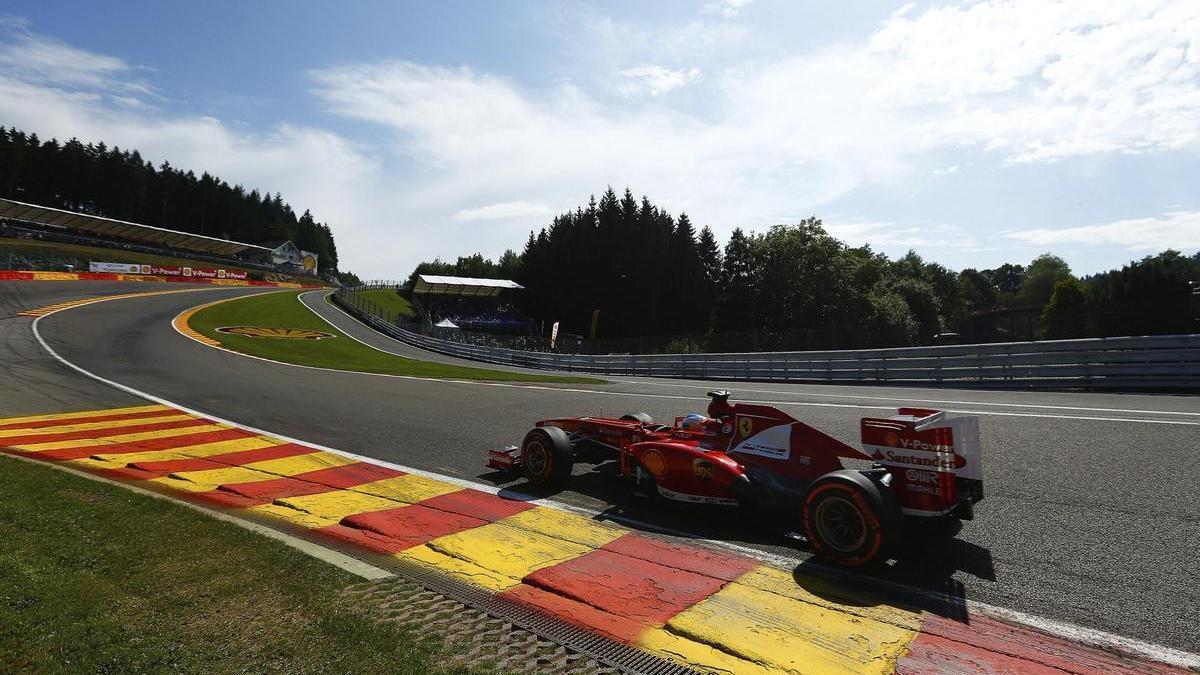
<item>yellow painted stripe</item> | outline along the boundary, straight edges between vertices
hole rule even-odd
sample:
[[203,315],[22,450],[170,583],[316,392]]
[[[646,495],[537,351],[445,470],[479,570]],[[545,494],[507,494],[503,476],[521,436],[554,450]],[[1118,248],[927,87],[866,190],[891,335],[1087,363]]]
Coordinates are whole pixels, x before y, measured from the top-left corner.
[[246,464],[246,468],[284,476],[289,476],[357,463],[359,460],[331,453],[319,451],[302,455],[267,460]]
[[798,584],[793,572],[761,565],[738,578],[736,583],[776,594],[793,600],[855,615],[870,620],[893,624],[914,631],[919,630],[921,623],[920,613],[888,605],[882,598],[866,592],[855,590],[852,586],[815,577],[805,577],[803,584]]
[[459,491],[460,487],[444,482],[413,474],[406,474],[401,476],[378,480],[349,488],[350,491],[371,495],[409,504],[452,492]]
[[84,431],[95,431],[141,425],[162,423],[195,419],[190,415],[182,414],[145,418],[133,418],[100,422],[70,423],[62,425],[34,428],[20,428],[0,430],[0,439],[19,436],[63,434]]
[[681,637],[661,628],[652,628],[647,630],[639,637],[639,646],[666,659],[688,665],[697,670],[718,673],[735,673],[739,675],[772,675],[780,672],[779,669],[752,662],[724,652],[712,646]]
[[82,439],[59,441],[54,441],[8,446],[15,449],[30,452],[35,452],[67,448],[84,447],[93,447],[100,448],[134,442],[185,435],[214,432],[230,428],[223,425],[211,424],[152,431],[131,433],[95,439]]
[[75,460],[80,464],[97,468],[120,468],[132,463],[195,458],[200,458],[240,451],[257,449],[279,445],[280,441],[261,436],[255,437],[172,448],[168,450],[110,454],[99,453],[82,460]]
[[68,272],[54,272],[36,271],[32,273],[34,280],[78,280],[79,278],[78,273]]
[[582,545],[591,549],[599,548],[630,531],[572,513],[557,509],[539,506],[503,519],[498,523],[511,527],[534,532]]
[[185,335],[206,345],[212,347],[223,348],[219,341],[204,335],[191,327],[190,322],[191,317],[198,312],[208,307],[229,300],[228,298],[203,304],[184,311],[175,317],[172,324],[174,328]]
[[505,591],[520,584],[520,580],[505,576],[466,561],[455,558],[436,551],[425,545],[408,549],[395,556],[399,558],[419,563],[434,570],[480,587],[497,592]]
[[248,482],[289,476],[314,470],[353,463],[357,461],[329,453],[312,453],[324,456],[313,460],[306,460],[309,455],[262,461],[243,466],[172,473],[166,477],[158,480],[164,484],[191,491],[214,489],[219,485]]
[[348,490],[337,490],[331,492],[277,499],[273,504],[252,507],[249,511],[274,516],[310,528],[316,528],[336,524],[343,518],[353,514],[397,508],[406,505],[395,501]]
[[537,570],[575,558],[592,550],[589,546],[531,531],[508,526],[501,521],[437,538],[427,543],[428,547],[441,554],[467,562],[500,575],[518,580]]
[[[902,624],[908,621],[908,611],[895,608],[896,622],[879,621],[850,614],[840,604],[837,609],[801,601],[740,583],[736,581],[669,620],[666,627],[672,634],[703,644],[715,646],[721,651],[764,666],[789,672],[820,673],[894,673],[897,661],[918,632]],[[662,648],[660,635],[648,634],[644,640],[645,646]]]
[[205,491],[216,489],[219,485],[253,482],[278,478],[279,476],[238,466],[225,468],[171,473],[167,477],[152,479],[163,485],[177,489],[188,491]]
[[0,425],[39,422],[50,420],[66,420],[109,415],[132,414],[146,412],[155,412],[170,409],[167,405],[146,405],[140,406],[84,411],[36,415],[20,417],[0,418]]

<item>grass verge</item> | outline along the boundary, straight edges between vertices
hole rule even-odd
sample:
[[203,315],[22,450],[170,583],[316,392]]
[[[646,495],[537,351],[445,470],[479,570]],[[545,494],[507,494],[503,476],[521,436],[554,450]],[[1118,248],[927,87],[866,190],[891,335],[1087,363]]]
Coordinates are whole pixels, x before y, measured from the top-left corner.
[[439,641],[365,617],[341,592],[361,579],[276,542],[172,503],[1,455],[4,489],[0,491],[0,627],[0,672],[436,672]]
[[373,304],[376,311],[372,313],[378,316],[382,316],[389,321],[394,321],[397,316],[402,316],[410,318],[415,317],[415,311],[409,300],[403,297],[395,289],[375,289],[354,292],[352,295],[358,300]]
[[[235,299],[213,305],[194,314],[189,322],[193,329],[235,351],[294,364],[376,373],[439,378],[554,383],[603,383],[595,378],[530,374],[444,364],[396,356],[373,349],[353,340],[331,326],[298,301],[297,296],[300,291],[284,291]],[[224,326],[251,326],[273,328],[311,329],[337,335],[334,339],[307,340],[269,339],[222,333],[215,329]]]

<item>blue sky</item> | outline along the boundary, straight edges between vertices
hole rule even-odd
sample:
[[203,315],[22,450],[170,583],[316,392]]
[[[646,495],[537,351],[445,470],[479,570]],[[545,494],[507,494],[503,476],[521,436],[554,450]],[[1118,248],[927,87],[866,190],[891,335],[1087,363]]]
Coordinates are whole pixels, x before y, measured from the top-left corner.
[[148,157],[283,195],[297,210],[308,208],[334,228],[344,267],[378,279],[404,277],[418,260],[519,248],[530,231],[609,185],[631,189],[726,236],[736,226],[754,230],[816,214],[838,237],[898,256],[909,248],[956,269],[1028,261],[1045,250],[1062,256],[1082,275],[1171,247],[1193,253],[1200,246],[1200,5],[1193,2],[1127,2],[808,3],[735,0],[702,0],[690,3],[393,2],[7,3],[0,14],[0,123],[51,136],[137,147]]

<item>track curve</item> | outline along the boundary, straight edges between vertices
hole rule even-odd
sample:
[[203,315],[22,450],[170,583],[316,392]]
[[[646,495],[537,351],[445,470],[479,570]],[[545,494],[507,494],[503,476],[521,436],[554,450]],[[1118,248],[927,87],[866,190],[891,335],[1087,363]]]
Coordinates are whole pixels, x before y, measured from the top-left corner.
[[[892,580],[1192,651],[1200,651],[1200,595],[1193,580],[1200,520],[1195,514],[1189,467],[1200,447],[1200,404],[1192,397],[993,392],[672,381],[621,378],[606,385],[532,385],[455,382],[312,370],[251,359],[201,345],[173,331],[169,321],[182,310],[217,298],[261,292],[255,289],[218,289],[94,304],[47,316],[38,323],[41,336],[64,358],[96,374],[207,413],[352,452],[472,480],[489,480],[481,465],[487,449],[515,442],[534,419],[562,415],[647,411],[660,420],[704,407],[703,390],[726,385],[742,398],[775,401],[805,421],[855,443],[858,417],[916,400],[948,402],[939,407],[983,412],[988,499],[980,505],[978,518],[947,544],[909,551],[901,563],[878,574]],[[562,500],[616,516],[695,532],[803,561],[808,555],[748,526],[735,514],[704,515],[705,527],[697,529],[695,513],[658,514],[624,498],[602,471],[582,471]],[[45,400],[69,405],[72,397],[116,397],[116,392],[72,373],[29,348],[27,318],[15,317],[0,321],[10,363],[33,359],[16,389],[59,391]],[[347,334],[405,356],[452,362],[378,335],[309,293],[305,303]],[[52,304],[67,290],[23,282],[21,303]],[[106,292],[130,292],[127,285]]]

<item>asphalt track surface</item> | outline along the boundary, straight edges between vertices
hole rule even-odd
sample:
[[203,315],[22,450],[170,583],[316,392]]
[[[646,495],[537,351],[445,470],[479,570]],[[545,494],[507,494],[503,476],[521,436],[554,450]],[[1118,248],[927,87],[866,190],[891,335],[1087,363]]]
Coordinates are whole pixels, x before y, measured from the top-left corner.
[[[904,404],[980,413],[983,428],[986,500],[953,539],[922,539],[905,548],[896,564],[872,573],[880,578],[1189,651],[1200,652],[1200,532],[1194,462],[1200,452],[1200,398],[1183,396],[990,391],[612,378],[605,385],[533,385],[436,381],[300,368],[257,360],[206,347],[176,333],[169,323],[180,311],[214,299],[259,293],[262,289],[213,289],[88,305],[46,317],[38,325],[43,338],[64,358],[96,374],[213,415],[309,441],[455,477],[491,483],[506,482],[483,467],[486,450],[516,442],[537,418],[644,411],[661,420],[704,408],[707,389],[730,388],[739,399],[774,403],[793,415],[852,444],[857,444],[857,420]],[[0,390],[0,416],[137,404],[140,400],[82,376],[48,357],[32,337],[29,318],[14,316],[17,311],[84,296],[162,289],[161,285],[94,282],[0,282],[0,362],[8,380]],[[621,522],[677,530],[750,547],[809,566],[809,552],[735,510],[670,508],[664,512],[626,494],[605,468],[578,467],[570,490],[555,497]],[[384,350],[428,360],[459,362],[381,337],[324,302],[320,293],[307,293],[305,303],[347,333]]]

